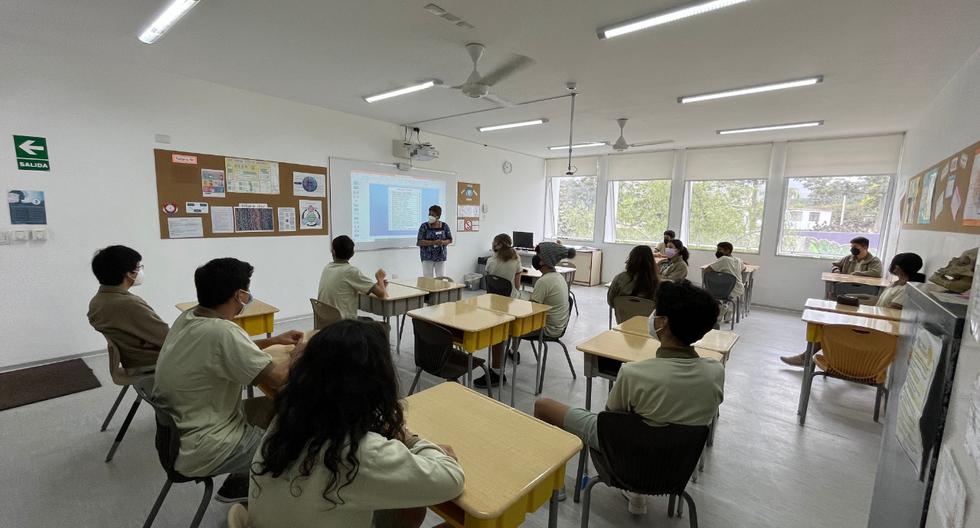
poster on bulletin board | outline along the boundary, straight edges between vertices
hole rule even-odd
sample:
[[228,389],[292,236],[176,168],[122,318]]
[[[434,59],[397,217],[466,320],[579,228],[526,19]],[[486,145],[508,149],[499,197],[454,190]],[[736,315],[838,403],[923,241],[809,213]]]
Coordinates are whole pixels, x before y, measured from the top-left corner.
[[980,141],[957,152],[909,179],[905,195],[900,205],[903,229],[954,232],[973,234],[980,234]]
[[457,232],[478,232],[479,228],[481,213],[481,207],[480,184],[463,182],[457,182]]

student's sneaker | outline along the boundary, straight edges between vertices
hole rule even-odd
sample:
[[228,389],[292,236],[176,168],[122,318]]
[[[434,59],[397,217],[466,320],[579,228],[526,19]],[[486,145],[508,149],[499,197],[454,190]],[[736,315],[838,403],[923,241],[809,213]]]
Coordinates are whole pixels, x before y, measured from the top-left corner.
[[247,503],[249,486],[249,477],[245,474],[229,474],[218,491],[215,496],[216,501],[224,503]]
[[562,502],[566,500],[567,499],[567,495],[565,486],[563,485],[561,489],[558,491],[556,499],[558,502]]
[[796,367],[803,367],[804,359],[805,354],[801,354],[794,356],[781,356],[780,359],[785,364]]
[[629,513],[635,515],[647,515],[647,503],[646,496],[623,490],[622,495],[628,502],[627,508]]
[[[506,376],[499,374],[491,368],[489,372],[491,386],[498,387],[501,383],[501,381],[506,384]],[[474,386],[483,389],[487,388],[487,374],[474,380]]]

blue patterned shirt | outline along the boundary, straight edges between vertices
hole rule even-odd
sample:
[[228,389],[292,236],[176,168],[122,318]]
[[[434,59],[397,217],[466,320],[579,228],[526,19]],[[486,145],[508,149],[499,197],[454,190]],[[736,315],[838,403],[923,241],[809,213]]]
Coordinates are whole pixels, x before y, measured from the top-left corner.
[[[433,228],[428,222],[424,222],[419,228],[417,240],[453,240],[451,231],[447,223],[441,222],[440,228]],[[421,261],[443,262],[447,260],[447,247],[440,245],[438,246],[419,246]]]

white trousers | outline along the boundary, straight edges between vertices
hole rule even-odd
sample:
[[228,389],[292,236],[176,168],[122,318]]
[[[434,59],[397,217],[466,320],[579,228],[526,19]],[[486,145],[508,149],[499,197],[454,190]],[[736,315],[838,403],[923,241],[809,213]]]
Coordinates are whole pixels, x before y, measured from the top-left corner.
[[437,262],[433,261],[422,261],[423,276],[430,278],[445,276],[445,261],[441,261]]

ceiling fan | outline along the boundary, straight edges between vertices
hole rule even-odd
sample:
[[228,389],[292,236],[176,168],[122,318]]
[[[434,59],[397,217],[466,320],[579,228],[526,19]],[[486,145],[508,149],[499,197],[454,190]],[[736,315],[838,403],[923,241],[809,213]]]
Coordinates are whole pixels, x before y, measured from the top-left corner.
[[473,70],[462,84],[450,87],[452,89],[458,90],[469,97],[487,100],[500,106],[512,107],[516,105],[490,91],[493,86],[522,69],[534,63],[533,59],[522,55],[517,55],[511,60],[505,63],[489,73],[481,75],[478,70],[478,64],[485,51],[485,45],[478,43],[470,43],[465,45],[473,64]]
[[606,144],[611,146],[615,151],[620,152],[626,151],[628,148],[651,146],[674,142],[670,139],[635,143],[628,143],[624,137],[624,128],[628,120],[627,118],[619,118],[615,121],[618,123],[620,130],[620,134],[618,138],[615,142],[606,142]]

